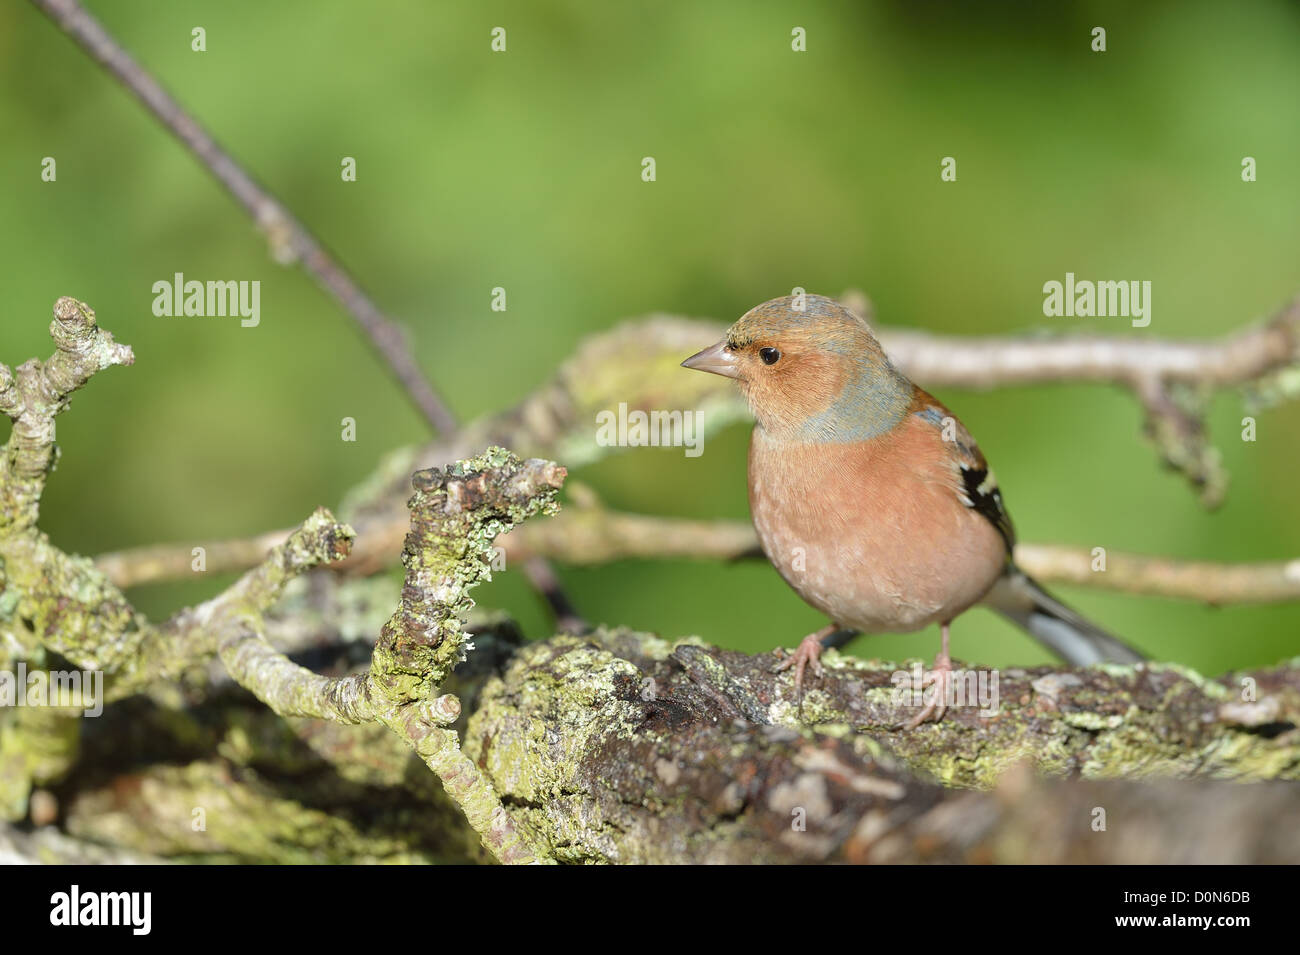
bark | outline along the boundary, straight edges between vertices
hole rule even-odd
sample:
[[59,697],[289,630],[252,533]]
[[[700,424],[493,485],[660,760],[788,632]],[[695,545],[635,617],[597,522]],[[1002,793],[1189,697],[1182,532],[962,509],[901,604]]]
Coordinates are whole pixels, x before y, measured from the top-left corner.
[[[463,747],[541,859],[562,862],[1300,862],[1300,662],[1210,681],[1175,666],[1008,669],[1000,672],[998,715],[983,719],[975,706],[954,706],[942,722],[907,731],[897,728],[914,710],[894,700],[896,665],[826,654],[827,675],[807,689],[801,712],[788,674],[772,674],[773,654],[752,656],[620,629],[524,644],[500,617],[471,620],[476,649],[446,684],[465,704],[458,730]],[[463,814],[401,738],[377,724],[356,726],[277,716],[229,681],[216,681],[178,705],[136,699],[114,704],[87,730],[81,762],[58,788],[64,830],[77,839],[145,855],[188,861],[306,862],[487,860]],[[311,664],[334,653],[340,674],[367,660],[369,648],[325,644],[298,656]],[[205,829],[194,829],[195,809],[203,810]]]

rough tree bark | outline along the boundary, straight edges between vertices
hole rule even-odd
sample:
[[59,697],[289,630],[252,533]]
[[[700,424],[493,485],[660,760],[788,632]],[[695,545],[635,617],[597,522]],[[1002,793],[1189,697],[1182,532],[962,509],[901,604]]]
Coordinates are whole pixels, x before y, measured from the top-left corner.
[[[972,707],[956,707],[941,724],[899,730],[910,709],[893,701],[895,665],[827,654],[827,677],[804,698],[802,721],[788,676],[771,673],[774,657],[717,650],[695,639],[672,642],[622,629],[522,645],[500,620],[476,622],[478,647],[456,686],[467,711],[453,727],[516,826],[533,834],[538,857],[564,862],[1059,862],[1292,862],[1300,860],[1300,668],[1296,664],[1209,681],[1172,666],[1008,670],[1000,673],[1000,711],[986,720]],[[378,728],[279,717],[228,683],[217,682],[178,708],[137,701],[110,709],[85,740],[86,761],[57,791],[69,834],[86,842],[188,861],[463,861],[484,858],[459,810],[398,738]],[[193,807],[206,808],[206,831],[191,829]],[[1244,679],[1254,680],[1257,702],[1241,702]],[[337,599],[356,604],[346,584]]]

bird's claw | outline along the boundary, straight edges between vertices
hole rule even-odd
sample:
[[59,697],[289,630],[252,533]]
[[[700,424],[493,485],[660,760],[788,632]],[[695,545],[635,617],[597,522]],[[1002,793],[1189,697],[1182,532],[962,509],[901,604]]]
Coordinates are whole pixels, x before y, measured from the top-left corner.
[[820,631],[804,637],[793,653],[788,655],[773,668],[773,672],[781,672],[793,667],[795,672],[795,688],[798,699],[802,702],[802,690],[805,671],[810,668],[815,677],[819,678],[824,675],[824,669],[819,659],[823,649]]
[[921,712],[903,725],[903,729],[910,730],[929,720],[936,722],[941,721],[946,712],[952,676],[952,660],[946,655],[941,653],[936,657],[933,670],[923,680],[921,685],[932,687],[932,695]]

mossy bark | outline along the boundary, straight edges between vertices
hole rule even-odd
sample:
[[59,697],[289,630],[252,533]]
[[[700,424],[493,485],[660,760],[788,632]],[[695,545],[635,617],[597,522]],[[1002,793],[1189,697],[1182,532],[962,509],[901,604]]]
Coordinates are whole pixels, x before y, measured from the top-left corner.
[[[619,629],[522,645],[501,621],[477,620],[474,651],[446,685],[465,702],[457,729],[465,753],[494,788],[507,815],[545,859],[575,863],[606,862],[1169,861],[1298,861],[1300,853],[1300,662],[1211,681],[1172,666],[1003,670],[998,715],[983,719],[974,707],[954,707],[941,723],[900,730],[911,710],[893,701],[895,665],[826,654],[827,675],[806,692],[801,713],[788,674],[772,674],[772,655],[748,655]],[[99,845],[185,861],[403,862],[487,861],[462,813],[404,741],[378,724],[356,726],[277,716],[233,685],[223,683],[177,707],[138,699],[112,705],[88,733],[77,769],[57,789],[66,833]],[[1242,703],[1241,679],[1254,679],[1258,701]],[[194,829],[194,809],[204,809],[206,828]]]
[[[974,706],[951,708],[945,720],[906,731],[899,726],[914,711],[894,700],[896,665],[827,655],[827,674],[798,707],[789,677],[771,673],[772,657],[714,650],[691,640],[673,645],[646,635],[614,630],[583,638],[561,637],[520,650],[501,677],[489,683],[466,731],[466,750],[479,762],[511,811],[550,837],[554,855],[565,861],[650,862],[858,861],[967,856],[966,839],[1005,862],[1043,859],[1044,849],[1009,851],[1017,825],[996,793],[962,791],[997,789],[1010,770],[1015,783],[1019,807],[1036,806],[1036,825],[1068,829],[1079,838],[1081,857],[1119,859],[1134,847],[1090,845],[1093,807],[1130,815],[1147,801],[1163,806],[1188,838],[1244,804],[1286,805],[1288,818],[1300,818],[1300,788],[1291,783],[1268,788],[1210,783],[1208,779],[1295,780],[1300,772],[1300,670],[1293,664],[1253,674],[1261,701],[1243,705],[1238,675],[1211,682],[1181,668],[1162,666],[1021,669],[1003,672],[998,714],[984,718]],[[1220,848],[1224,857],[1243,851],[1254,858],[1300,858],[1300,841]],[[954,844],[920,839],[944,818]],[[1172,788],[1134,782],[1145,777],[1184,780]],[[995,847],[978,834],[1012,841]],[[1125,780],[1084,785],[1080,780]]]

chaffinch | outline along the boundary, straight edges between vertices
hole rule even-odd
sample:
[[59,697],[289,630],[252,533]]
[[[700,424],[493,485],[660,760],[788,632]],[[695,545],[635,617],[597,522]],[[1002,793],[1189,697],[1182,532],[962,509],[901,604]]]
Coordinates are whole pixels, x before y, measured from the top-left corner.
[[753,308],[729,328],[725,339],[683,361],[683,366],[736,379],[755,416],[748,467],[750,509],[763,551],[789,585],[833,623],[806,637],[778,669],[794,666],[796,690],[801,694],[805,667],[820,677],[822,643],[836,631],[911,632],[939,622],[942,645],[927,683],[935,686],[925,706],[907,726],[943,717],[951,681],[949,627],[954,618],[980,601],[1009,618],[1070,663],[1137,662],[1143,656],[1060,603],[1013,564],[1014,531],[994,475],[969,432],[944,405],[894,368],[865,321],[833,300],[809,294],[798,310],[792,297],[775,299]]

